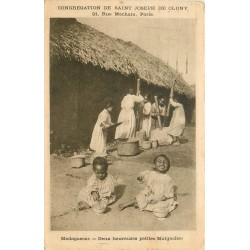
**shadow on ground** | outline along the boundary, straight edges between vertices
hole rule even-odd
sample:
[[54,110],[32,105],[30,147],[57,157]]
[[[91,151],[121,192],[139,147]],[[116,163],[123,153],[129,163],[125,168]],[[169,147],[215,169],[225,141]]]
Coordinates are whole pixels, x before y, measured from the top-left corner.
[[124,194],[126,189],[126,185],[121,184],[117,184],[119,185],[115,186],[116,202],[120,199],[121,199]]
[[[188,141],[180,146],[165,146],[143,151],[139,155],[132,157],[117,157],[114,150],[110,158],[114,164],[109,164],[109,172],[114,178],[116,183],[115,192],[117,199],[115,203],[110,205],[106,213],[102,215],[96,215],[91,209],[76,212],[74,209],[77,203],[77,197],[80,191],[87,183],[88,178],[93,174],[92,165],[77,169],[71,168],[70,159],[66,158],[51,157],[50,171],[51,211],[51,230],[62,231],[152,231],[195,230],[196,226],[196,177],[195,154],[195,128],[187,128],[185,131],[185,137]],[[171,216],[162,221],[157,220],[152,212],[142,212],[138,209],[132,207],[119,211],[118,207],[119,203],[133,199],[144,186],[137,183],[136,179],[139,173],[146,170],[152,170],[154,157],[159,154],[166,154],[170,159],[171,163],[171,167],[168,173],[173,180],[179,206],[171,214]]]

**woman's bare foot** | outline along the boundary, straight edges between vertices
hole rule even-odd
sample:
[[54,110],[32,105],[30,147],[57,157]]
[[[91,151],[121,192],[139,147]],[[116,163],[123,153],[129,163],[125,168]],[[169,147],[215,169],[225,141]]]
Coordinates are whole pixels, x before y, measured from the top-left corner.
[[138,204],[135,204],[134,207],[136,209],[140,208],[139,207]]
[[89,209],[90,207],[87,203],[83,202],[79,202],[78,205],[78,210],[82,211],[81,210]]

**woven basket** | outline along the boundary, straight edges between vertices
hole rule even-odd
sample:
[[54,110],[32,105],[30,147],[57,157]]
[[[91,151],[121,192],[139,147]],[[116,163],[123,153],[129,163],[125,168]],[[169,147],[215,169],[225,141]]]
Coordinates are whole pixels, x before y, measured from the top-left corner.
[[139,140],[137,139],[129,139],[128,141],[124,142],[119,142],[117,146],[117,154],[121,156],[132,156],[136,155],[140,153],[139,144]]

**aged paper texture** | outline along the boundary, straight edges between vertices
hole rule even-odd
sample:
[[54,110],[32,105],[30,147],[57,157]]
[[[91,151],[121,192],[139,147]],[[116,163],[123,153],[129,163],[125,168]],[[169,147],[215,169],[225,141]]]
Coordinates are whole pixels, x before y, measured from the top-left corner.
[[101,1],[56,1],[45,1],[45,250],[80,249],[169,249],[196,250],[204,248],[204,3],[195,1],[151,1],[147,0]]

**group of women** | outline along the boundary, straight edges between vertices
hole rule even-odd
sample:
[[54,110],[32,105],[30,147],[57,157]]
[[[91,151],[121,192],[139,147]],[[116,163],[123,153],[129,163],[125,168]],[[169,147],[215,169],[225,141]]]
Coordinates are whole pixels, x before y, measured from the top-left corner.
[[[146,140],[150,140],[150,134],[151,128],[157,128],[158,120],[158,116],[161,120],[161,124],[165,125],[164,124],[165,119],[167,115],[167,110],[164,97],[163,96],[159,97],[158,104],[154,103],[151,105],[149,93],[142,96],[139,92],[135,95],[133,89],[129,89],[128,93],[124,97],[121,103],[121,110],[118,119],[117,124],[120,124],[116,127],[115,138],[117,140],[122,140],[131,138],[135,137],[136,133],[136,118],[134,109],[135,105],[139,106],[141,111],[142,117],[142,123],[141,130],[146,134]],[[107,102],[104,109],[99,115],[93,131],[90,145],[90,149],[94,150],[98,154],[101,156],[106,155],[107,141],[107,135],[109,127],[115,125],[111,120],[111,113],[113,109],[113,102]],[[172,137],[172,141],[175,145],[180,144],[179,138],[183,133],[185,126],[185,114],[183,106],[178,99],[178,97],[170,97],[169,102],[174,108],[173,114],[171,120],[168,131],[168,134]]]

